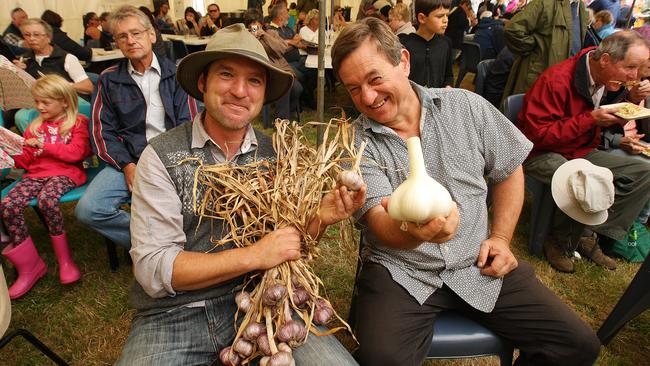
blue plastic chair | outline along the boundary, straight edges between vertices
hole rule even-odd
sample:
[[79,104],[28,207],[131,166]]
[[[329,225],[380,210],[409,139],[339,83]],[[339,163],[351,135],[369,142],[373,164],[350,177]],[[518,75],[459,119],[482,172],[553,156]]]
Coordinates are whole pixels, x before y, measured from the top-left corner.
[[[551,228],[556,207],[557,207],[553,199],[550,186],[530,176],[525,176],[525,187],[531,193],[533,200],[531,210],[530,227],[528,241],[529,252],[540,257],[543,255],[543,245]],[[518,115],[523,105],[524,94],[515,94],[507,97],[504,102],[503,109],[504,114],[512,123],[516,123]]]
[[[86,169],[87,175],[87,180],[85,184],[71,190],[62,196],[59,202],[61,203],[72,202],[80,200],[89,184],[95,177],[105,166],[105,164],[101,163],[98,167],[90,168]],[[108,239],[106,239],[105,242],[107,248],[107,252],[109,260],[109,265],[112,272],[116,271],[119,265],[119,262],[117,254],[116,244]],[[38,209],[37,200],[33,199],[29,204],[35,211],[41,222],[45,225],[44,218]],[[4,198],[20,179],[20,178],[15,181],[3,189],[1,193],[1,197]]]

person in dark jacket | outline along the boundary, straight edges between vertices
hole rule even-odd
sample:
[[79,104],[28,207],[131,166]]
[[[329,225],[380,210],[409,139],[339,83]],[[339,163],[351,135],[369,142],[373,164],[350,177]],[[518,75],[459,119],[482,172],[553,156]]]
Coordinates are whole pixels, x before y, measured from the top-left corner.
[[415,33],[399,35],[400,41],[409,52],[410,56],[410,70],[409,79],[422,86],[439,88],[453,85],[452,61],[452,41],[444,35],[447,24],[447,16],[450,6],[449,0],[415,0],[415,7],[419,28]]
[[482,15],[477,26],[473,41],[479,44],[481,53],[481,60],[488,59],[494,59],[504,46],[505,44],[503,33],[504,24],[499,20],[492,18],[492,13],[489,11],[485,11]]
[[52,42],[53,43],[65,51],[74,55],[80,60],[85,61],[90,61],[92,57],[92,49],[88,47],[83,47],[68,36],[67,33],[62,31],[61,28],[63,22],[63,18],[56,12],[49,10],[45,10],[41,16],[41,19],[50,25],[53,31]]
[[503,94],[515,56],[507,47],[503,47],[492,64],[484,80],[483,92],[482,96],[498,109],[503,95]]
[[471,4],[469,0],[461,0],[457,6],[452,7],[448,15],[448,25],[445,31],[445,35],[451,39],[452,45],[456,53],[461,51],[465,33],[469,31],[471,27],[476,25],[476,19],[474,16],[470,21],[470,14],[474,15],[471,9]]
[[135,7],[125,5],[110,15],[109,22],[118,46],[127,57],[117,65],[106,69],[99,77],[96,91],[93,95],[90,129],[90,140],[94,151],[107,165],[89,185],[84,195],[77,205],[75,213],[79,220],[113,241],[126,247],[130,247],[130,214],[119,207],[129,201],[137,162],[148,140],[167,130],[193,119],[197,111],[195,102],[176,82],[176,65],[164,57],[157,57],[151,49],[156,37],[149,18]]

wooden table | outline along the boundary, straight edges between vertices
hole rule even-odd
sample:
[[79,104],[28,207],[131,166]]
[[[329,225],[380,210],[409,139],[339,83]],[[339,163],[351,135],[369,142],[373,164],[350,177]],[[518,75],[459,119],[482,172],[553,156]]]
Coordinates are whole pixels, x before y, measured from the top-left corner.
[[98,62],[114,60],[124,58],[123,52],[119,49],[107,51],[102,48],[92,48],[92,55],[91,62]]

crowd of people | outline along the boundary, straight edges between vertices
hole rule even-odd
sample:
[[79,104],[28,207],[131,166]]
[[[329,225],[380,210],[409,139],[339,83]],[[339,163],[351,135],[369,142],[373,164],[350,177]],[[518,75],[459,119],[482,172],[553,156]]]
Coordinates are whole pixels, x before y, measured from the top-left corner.
[[[365,185],[357,192],[338,185],[322,197],[321,208],[309,227],[311,237],[319,237],[328,226],[353,216],[362,232],[363,248],[354,327],[360,346],[353,358],[333,336],[312,337],[293,354],[298,364],[375,365],[419,365],[427,355],[436,317],[450,308],[477,320],[520,350],[518,363],[590,365],[598,358],[600,343],[592,328],[535,277],[532,267],[512,253],[510,246],[523,204],[525,174],[572,198],[559,202],[544,249],[545,258],[560,272],[574,272],[574,252],[612,271],[617,262],[603,253],[601,243],[623,239],[634,222],[646,223],[650,214],[650,174],[645,121],[628,121],[607,105],[623,101],[642,105],[650,95],[650,43],[641,33],[616,23],[621,11],[596,0],[590,4],[594,19],[583,0],[482,1],[414,0],[410,4],[363,0],[356,23],[346,22],[342,8],[335,8],[329,25],[339,33],[331,49],[332,71],[358,111],[356,145],[364,146],[361,170]],[[131,251],[135,279],[128,300],[137,313],[118,364],[212,364],[234,337],[235,294],[247,273],[263,270],[300,257],[301,233],[289,226],[269,233],[251,247],[211,246],[214,222],[200,221],[191,206],[196,162],[240,164],[275,157],[270,138],[251,126],[266,104],[274,103],[277,117],[285,118],[315,103],[316,71],[305,66],[308,45],[318,44],[319,12],[316,1],[272,1],[264,19],[261,1],[250,1],[242,23],[228,24],[216,3],[208,5],[205,17],[189,6],[180,20],[174,21],[165,2],[152,12],[125,5],[108,14],[87,13],[83,19],[85,47],[63,33],[61,15],[47,9],[40,18],[31,18],[19,7],[11,12],[12,21],[2,37],[14,66],[37,78],[32,90],[38,116],[24,132],[24,152],[13,156],[17,167],[27,171],[2,201],[4,256],[15,266],[19,276],[9,289],[12,300],[24,296],[48,271],[27,229],[22,211],[34,197],[43,214],[59,264],[60,283],[71,284],[82,278],[68,246],[58,199],[72,188],[89,184],[74,213],[79,221]],[[454,204],[450,214],[421,224],[403,223],[388,216],[389,195],[409,176],[406,138],[420,137],[427,172],[450,191]],[[483,96],[453,86],[453,70],[468,35],[480,45],[482,59],[495,59],[486,76]],[[155,48],[163,32],[211,37],[205,49],[188,55],[177,64]],[[90,60],[93,45],[114,45],[125,57],[91,80],[79,61]],[[524,93],[522,107],[515,124],[498,111],[503,99]],[[82,162],[93,153],[102,161],[101,170],[88,184]],[[79,114],[79,104],[90,101],[90,117]]]

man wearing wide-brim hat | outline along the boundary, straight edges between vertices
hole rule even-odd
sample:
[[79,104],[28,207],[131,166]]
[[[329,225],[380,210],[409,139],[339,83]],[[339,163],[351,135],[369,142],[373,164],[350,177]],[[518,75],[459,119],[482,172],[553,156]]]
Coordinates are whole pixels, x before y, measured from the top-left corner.
[[[234,324],[236,308],[234,296],[243,283],[243,276],[249,272],[265,270],[300,257],[301,235],[296,228],[287,227],[273,231],[251,246],[236,249],[232,244],[215,247],[211,240],[226,231],[219,220],[200,220],[193,212],[193,194],[194,174],[199,164],[245,164],[258,159],[272,159],[276,156],[270,138],[253,129],[250,123],[260,112],[263,105],[281,97],[291,86],[292,76],[271,64],[260,42],[239,23],[219,30],[204,50],[187,56],[178,66],[177,80],[187,93],[205,102],[205,111],[193,121],[156,137],[142,153],[137,170],[132,201],[132,255],[136,280],[131,288],[129,302],[137,311],[128,340],[117,363],[121,365],[160,365],[219,364],[219,353],[233,342],[236,330]],[[298,365],[313,364],[342,365],[357,364],[351,356],[333,336],[319,337],[310,336],[305,344],[294,350],[293,357]],[[327,226],[349,215],[364,202],[357,197],[347,201],[332,191],[333,201],[345,208],[345,214],[333,214],[333,209],[323,207],[315,221],[326,225],[310,225],[312,237],[317,237]]]

